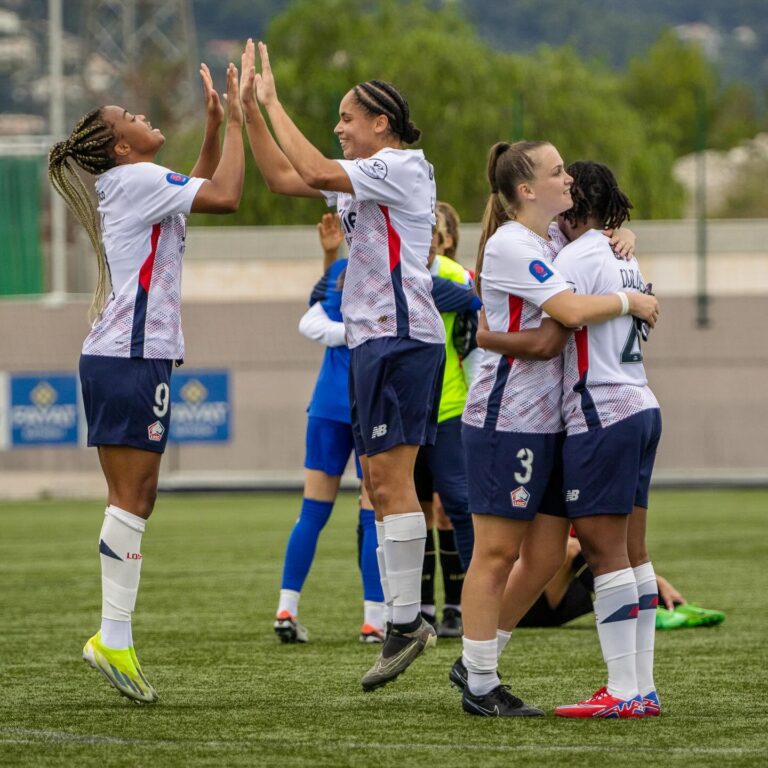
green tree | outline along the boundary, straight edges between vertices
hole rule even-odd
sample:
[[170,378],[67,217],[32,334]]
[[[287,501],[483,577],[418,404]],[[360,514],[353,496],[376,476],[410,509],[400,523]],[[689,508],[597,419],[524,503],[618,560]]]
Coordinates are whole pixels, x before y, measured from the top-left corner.
[[[385,0],[378,2],[339,0],[317,3],[306,0],[294,3],[272,22],[267,39],[281,99],[303,133],[328,156],[340,156],[334,132],[340,98],[356,83],[376,77],[394,82],[408,96],[413,120],[424,132],[420,144],[435,167],[439,197],[453,203],[466,221],[479,221],[489,192],[485,172],[488,148],[497,141],[522,138],[551,140],[567,160],[590,158],[610,164],[636,205],[636,217],[673,217],[681,215],[681,192],[670,176],[675,146],[640,107],[627,99],[627,82],[600,61],[581,59],[572,49],[543,47],[526,56],[494,52],[452,7],[435,8],[422,0]],[[241,209],[226,221],[235,224],[284,224],[313,222],[324,209],[322,202],[279,197],[267,191],[250,157]],[[182,171],[192,166],[202,127],[195,124],[173,141],[164,162]],[[221,219],[197,217],[194,223],[221,223]]]

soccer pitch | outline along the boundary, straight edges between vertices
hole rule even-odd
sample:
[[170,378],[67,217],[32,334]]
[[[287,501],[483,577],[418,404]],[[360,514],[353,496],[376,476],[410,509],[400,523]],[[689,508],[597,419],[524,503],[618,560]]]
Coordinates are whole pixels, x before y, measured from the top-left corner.
[[272,631],[285,541],[299,508],[298,494],[161,495],[143,541],[144,565],[133,630],[143,667],[162,697],[158,705],[141,707],[122,698],[80,660],[82,644],[98,628],[100,607],[98,540],[103,505],[98,501],[0,503],[0,765],[19,766],[278,766],[469,765],[648,766],[752,766],[768,764],[766,642],[768,634],[767,491],[655,491],[651,499],[649,542],[656,570],[674,583],[690,601],[728,612],[722,627],[657,632],[656,681],[664,709],[663,717],[637,721],[569,721],[553,717],[552,706],[577,700],[603,684],[604,667],[590,616],[561,629],[516,631],[502,661],[501,672],[516,694],[550,712],[546,718],[529,720],[473,718],[461,712],[459,693],[448,685],[447,672],[460,651],[460,641],[443,639],[398,680],[380,691],[364,695],[359,682],[380,648],[357,643],[362,601],[356,561],[356,497],[343,494],[321,539],[316,560],[302,597],[301,617],[311,634],[309,645],[281,646]]

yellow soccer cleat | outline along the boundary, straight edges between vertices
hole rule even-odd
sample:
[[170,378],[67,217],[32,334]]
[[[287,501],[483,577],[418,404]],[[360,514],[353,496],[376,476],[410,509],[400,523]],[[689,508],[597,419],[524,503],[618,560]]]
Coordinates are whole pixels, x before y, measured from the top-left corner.
[[101,639],[101,633],[97,632],[94,636],[89,639],[83,649],[83,659],[93,668],[100,672],[115,689],[122,695],[134,701],[145,703],[153,703],[159,699],[157,692],[147,680],[142,671],[133,647],[125,649],[112,649],[105,646]]

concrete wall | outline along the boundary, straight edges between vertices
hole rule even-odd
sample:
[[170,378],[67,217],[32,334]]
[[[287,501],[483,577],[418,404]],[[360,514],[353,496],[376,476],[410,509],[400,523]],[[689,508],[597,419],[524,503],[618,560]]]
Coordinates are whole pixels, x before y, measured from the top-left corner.
[[[306,306],[306,298],[321,269],[316,229],[311,227],[189,228],[185,261],[183,314],[189,368],[221,367],[231,369],[234,418],[232,443],[222,446],[172,446],[162,464],[165,485],[224,478],[247,485],[255,480],[295,480],[301,476],[306,409],[323,349],[300,336],[295,327]],[[675,476],[768,478],[768,350],[763,329],[768,318],[768,220],[708,222],[707,288],[711,296],[709,329],[695,327],[698,272],[696,228],[694,222],[633,222],[642,270],[662,300],[662,321],[646,348],[646,363],[652,386],[663,406],[664,432],[656,477]],[[89,298],[83,295],[62,302],[13,300],[0,301],[0,371],[75,370],[83,337],[87,332],[86,314]],[[95,451],[84,449],[28,449],[0,452],[0,497],[8,495],[12,477],[23,492],[34,475],[45,478],[51,493],[69,482],[73,494],[88,484],[83,478],[97,478],[93,487],[101,488]],[[93,285],[93,256],[82,241],[71,248],[68,273],[70,291]],[[458,258],[471,267],[480,226],[464,224]]]
[[[650,382],[664,409],[664,435],[658,462],[658,476],[675,474],[713,476],[725,470],[725,475],[768,474],[768,351],[764,328],[768,315],[768,296],[714,296],[711,306],[712,327],[703,331],[695,327],[695,301],[687,297],[669,297],[664,300],[662,321],[645,349]],[[305,411],[323,349],[300,336],[295,328],[306,304],[302,300],[242,302],[191,301],[183,308],[188,367],[229,367],[233,376],[234,434],[231,444],[211,446],[175,446],[167,452],[162,472],[229,477],[264,473],[294,475],[302,466]],[[0,371],[75,370],[82,340],[88,328],[85,319],[88,301],[80,300],[55,306],[26,301],[0,301]],[[27,449],[0,452],[0,487],[4,471],[85,472],[98,470],[95,451],[84,449]]]

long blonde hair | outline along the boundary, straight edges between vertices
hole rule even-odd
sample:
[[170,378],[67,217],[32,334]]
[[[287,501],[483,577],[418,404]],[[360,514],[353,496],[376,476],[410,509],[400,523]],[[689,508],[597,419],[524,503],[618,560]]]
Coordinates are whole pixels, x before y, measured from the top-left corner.
[[70,156],[83,170],[96,176],[115,166],[116,162],[112,150],[116,139],[113,126],[104,121],[101,106],[81,117],[68,139],[55,144],[49,153],[48,164],[49,180],[87,232],[97,257],[98,273],[97,285],[89,313],[89,320],[93,322],[101,313],[110,290],[109,275],[101,238],[97,212],[92,199],[81,179],[69,161]]
[[517,188],[520,183],[534,180],[536,165],[529,153],[550,143],[542,141],[519,141],[514,143],[498,142],[491,147],[488,158],[487,175],[491,190],[483,215],[481,236],[478,249],[475,277],[478,294],[480,290],[480,279],[483,263],[485,247],[488,240],[505,221],[515,218],[519,203]]
[[436,206],[436,217],[438,221],[438,230],[441,240],[445,240],[446,235],[452,236],[453,244],[450,248],[442,247],[441,254],[455,260],[455,257],[459,242],[459,234],[460,218],[454,207],[448,203],[443,201],[437,201]]

